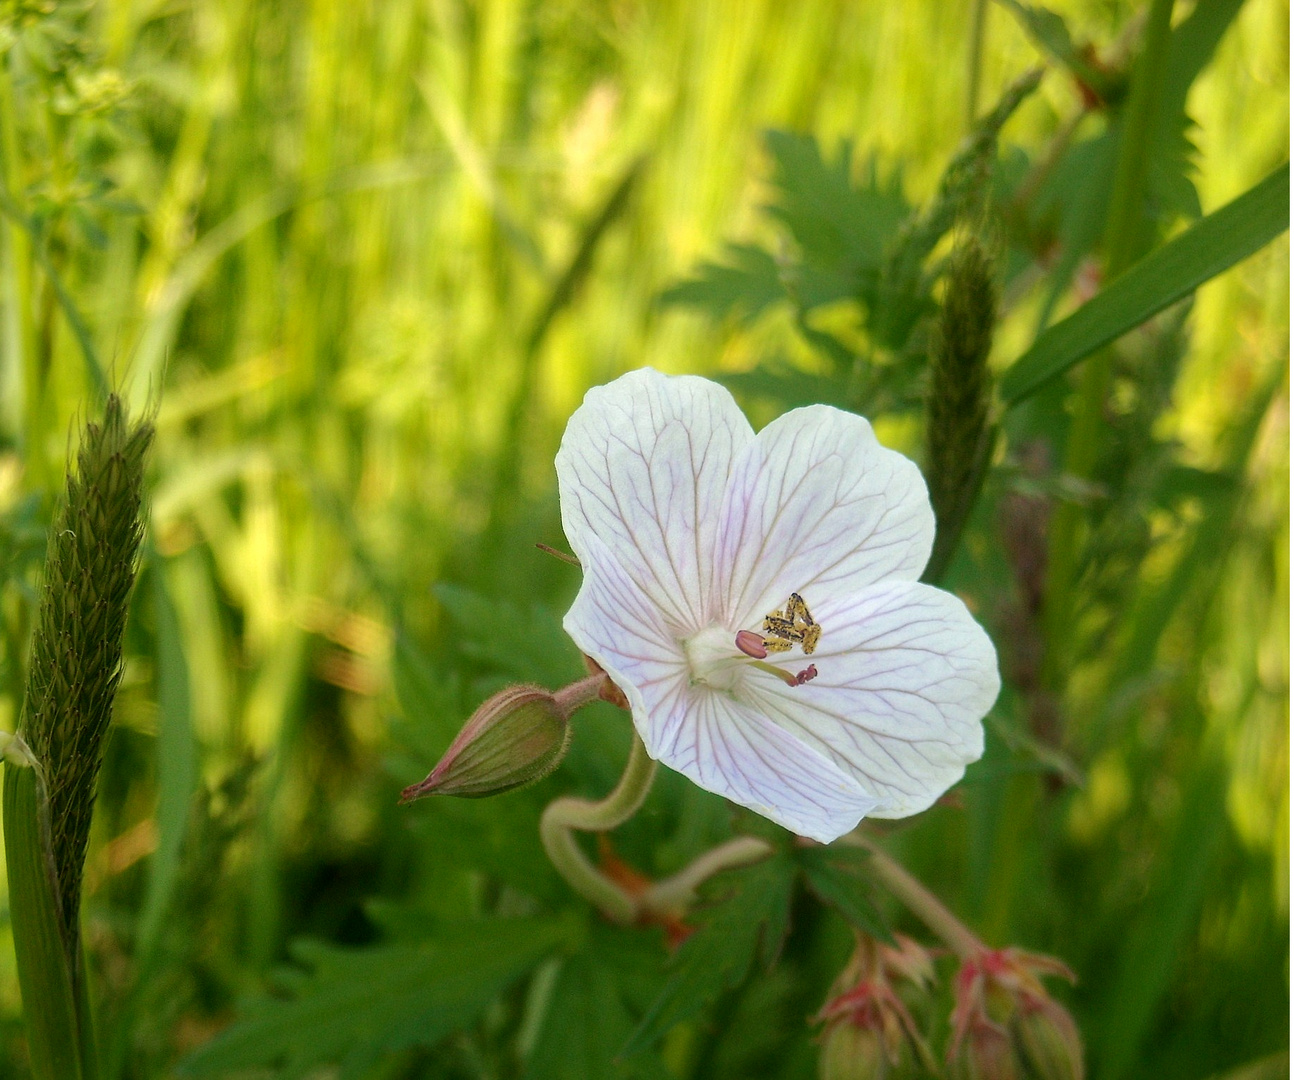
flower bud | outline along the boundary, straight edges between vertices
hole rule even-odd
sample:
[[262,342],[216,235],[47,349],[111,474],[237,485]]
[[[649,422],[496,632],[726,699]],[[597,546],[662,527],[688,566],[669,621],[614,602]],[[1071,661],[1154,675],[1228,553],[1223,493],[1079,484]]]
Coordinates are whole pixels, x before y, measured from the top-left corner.
[[1073,973],[1063,964],[1053,958],[1012,949],[984,950],[965,961],[954,983],[953,1039],[949,1051],[950,1075],[957,1080],[1008,1080],[1028,1076],[1043,1080],[1084,1080],[1083,1049],[1078,1029],[1065,1009],[1046,993],[1040,976],[1055,975],[1073,980]]
[[428,777],[402,791],[402,804],[432,794],[478,797],[494,795],[538,781],[553,772],[565,756],[571,739],[568,715],[553,694],[537,687],[524,685],[507,688],[487,700],[473,714]]
[[1080,1035],[1074,1022],[1067,1012],[1049,998],[1045,1003],[1030,1004],[1022,1007],[1015,1025],[1016,1034],[1024,1057],[1034,1075],[1041,1080],[1083,1080],[1083,1049]]
[[818,1073],[820,1080],[889,1080],[916,1074],[906,1061],[896,1065],[892,1062],[880,1032],[845,1022],[831,1025],[825,1033],[819,1058]]
[[949,1080],[1016,1080],[1023,1075],[1012,1042],[1006,1030],[997,1024],[985,1021],[973,1023],[964,1037],[956,1043],[949,1062]]
[[924,991],[933,972],[928,953],[912,940],[900,937],[896,948],[884,945],[866,935],[858,934],[857,949],[833,984],[832,995],[816,1017],[825,1024],[819,1061],[819,1080],[894,1080],[928,1075],[934,1064],[913,1018],[894,987],[894,980],[909,981],[916,990]]

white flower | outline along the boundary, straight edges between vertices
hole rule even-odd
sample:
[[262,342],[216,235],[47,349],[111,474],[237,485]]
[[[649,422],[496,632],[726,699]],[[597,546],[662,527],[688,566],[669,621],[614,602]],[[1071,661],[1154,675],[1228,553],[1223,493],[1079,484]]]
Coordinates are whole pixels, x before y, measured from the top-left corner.
[[827,406],[800,407],[755,433],[729,393],[714,382],[642,369],[589,392],[568,423],[556,461],[564,530],[583,567],[584,582],[563,624],[577,645],[598,662],[629,699],[635,725],[650,755],[698,783],[804,836],[826,843],[849,831],[866,815],[895,819],[923,810],[956,781],[984,749],[981,723],[1000,687],[994,647],[958,598],[917,581],[930,554],[935,524],[923,479],[913,462],[879,445],[866,419]]

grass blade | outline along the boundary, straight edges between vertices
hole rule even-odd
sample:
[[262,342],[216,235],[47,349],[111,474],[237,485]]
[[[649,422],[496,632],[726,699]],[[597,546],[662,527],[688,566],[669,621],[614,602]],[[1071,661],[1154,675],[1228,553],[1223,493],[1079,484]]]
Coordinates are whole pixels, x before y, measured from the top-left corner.
[[4,769],[3,816],[10,913],[21,993],[23,1000],[31,1068],[34,1080],[80,1080],[84,1075],[79,1048],[81,1042],[73,980],[64,948],[47,829],[42,829],[42,817],[49,812],[35,767],[6,762]]
[[1259,250],[1289,227],[1289,169],[1288,162],[1243,195],[1198,222],[1133,265],[1084,306],[1040,335],[1031,348],[1005,373],[1000,383],[1001,400],[1009,407],[1019,404],[1055,377],[1187,295],[1197,287]]
[[138,950],[141,964],[146,966],[156,945],[170,897],[179,874],[181,853],[197,774],[197,747],[193,733],[189,674],[178,617],[165,580],[165,563],[158,556],[153,565],[152,581],[156,623],[158,700],[159,722],[157,744],[158,792],[157,819],[158,845],[151,864],[148,888],[140,920]]

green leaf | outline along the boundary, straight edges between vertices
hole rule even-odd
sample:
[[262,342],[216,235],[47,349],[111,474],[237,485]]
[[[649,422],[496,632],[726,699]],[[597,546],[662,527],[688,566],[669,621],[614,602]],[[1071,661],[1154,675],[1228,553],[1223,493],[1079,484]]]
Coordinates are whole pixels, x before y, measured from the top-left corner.
[[497,994],[571,939],[577,930],[573,922],[533,919],[464,922],[423,945],[347,950],[320,944],[298,943],[293,956],[310,970],[287,973],[284,979],[292,993],[286,998],[264,998],[248,1006],[235,1024],[181,1062],[181,1076],[210,1076],[256,1066],[274,1066],[283,1077],[302,1077],[327,1064],[341,1065],[341,1076],[356,1076],[383,1055],[418,1046],[429,1046],[472,1023]]
[[62,937],[47,837],[43,837],[40,785],[35,767],[4,763],[3,820],[10,917],[26,1026],[29,1057],[34,1080],[80,1080],[84,1075],[79,1051],[80,1027],[73,978]]
[[872,901],[863,872],[867,859],[866,852],[856,849],[843,849],[820,847],[804,849],[797,854],[809,888],[819,899],[833,907],[851,924],[872,936],[888,942],[893,942],[892,933],[885,920]]
[[635,1001],[644,987],[658,982],[659,944],[642,933],[628,939],[622,931],[594,926],[587,947],[562,962],[546,1005],[538,1037],[526,1062],[525,1080],[577,1080],[646,1077],[668,1080],[671,1075],[655,1055],[641,1054],[630,1061],[617,1056],[634,1028]]
[[615,1077],[625,1073],[615,1065],[617,1052],[632,1031],[632,1021],[613,973],[585,953],[570,958],[562,965],[552,995],[544,1027],[527,1065],[526,1080],[583,1080],[587,1077]]
[[726,263],[703,263],[692,277],[665,291],[661,297],[662,303],[702,308],[720,319],[734,313],[742,323],[750,323],[771,306],[788,298],[781,276],[781,271],[773,257],[761,248],[748,245],[731,244],[726,248]]
[[1030,349],[1002,375],[1000,396],[1007,406],[1014,406],[1079,362],[1190,293],[1199,286],[1260,249],[1289,227],[1289,167],[1287,163],[1240,197],[1201,220],[1133,265],[1085,305],[1041,334]]
[[804,266],[797,269],[793,287],[801,307],[808,308],[857,295],[867,271],[878,272],[887,246],[910,211],[895,177],[883,183],[874,160],[868,164],[861,184],[853,182],[852,144],[843,142],[833,162],[827,162],[817,141],[812,136],[771,129],[764,137],[775,164],[773,182],[778,192],[769,210],[786,225],[801,251]]
[[152,586],[156,623],[158,724],[157,755],[158,799],[156,813],[158,844],[150,862],[148,886],[140,918],[137,951],[141,963],[146,963],[153,951],[180,871],[180,859],[198,774],[198,750],[193,730],[189,671],[178,617],[165,578],[165,564],[159,557],[153,563]]
[[1189,788],[1183,792],[1182,809],[1170,842],[1159,856],[1147,896],[1138,905],[1139,916],[1127,930],[1127,947],[1119,957],[1117,977],[1104,999],[1102,1022],[1092,1050],[1101,1067],[1100,1075],[1115,1079],[1130,1074],[1139,1050],[1168,991],[1191,934],[1198,933],[1199,913],[1228,839],[1228,816],[1225,808],[1227,779],[1215,760],[1200,764]]
[[798,370],[787,363],[775,361],[763,364],[749,371],[716,375],[717,380],[739,395],[772,401],[783,411],[812,404],[829,404],[845,409],[843,380]]
[[1174,28],[1170,40],[1161,117],[1166,119],[1184,110],[1188,93],[1195,80],[1211,60],[1220,42],[1243,5],[1244,0],[1200,0],[1188,16]]
[[559,686],[586,675],[577,653],[569,644],[557,614],[539,605],[522,608],[507,601],[488,598],[458,586],[441,585],[434,590],[455,628],[457,640],[465,655],[484,663],[505,676],[546,686]]
[[779,301],[791,299],[803,310],[844,299],[856,299],[877,275],[887,245],[910,212],[896,176],[882,181],[874,161],[869,163],[860,182],[854,182],[852,145],[844,142],[834,160],[828,163],[813,136],[774,130],[766,133],[766,142],[774,161],[774,198],[768,210],[784,224],[799,248],[799,259],[784,266],[764,249],[749,245],[729,245],[724,264],[704,263],[694,278],[669,289],[662,297],[665,302],[702,307],[721,317],[735,312],[745,322],[750,322]]
[[630,1057],[647,1049],[675,1025],[694,1016],[726,991],[742,983],[756,959],[765,969],[773,964],[786,931],[796,869],[795,862],[783,856],[776,856],[756,865],[716,879],[721,886],[736,887],[720,902],[701,915],[705,923],[680,947],[674,971],[624,1048],[623,1056]]

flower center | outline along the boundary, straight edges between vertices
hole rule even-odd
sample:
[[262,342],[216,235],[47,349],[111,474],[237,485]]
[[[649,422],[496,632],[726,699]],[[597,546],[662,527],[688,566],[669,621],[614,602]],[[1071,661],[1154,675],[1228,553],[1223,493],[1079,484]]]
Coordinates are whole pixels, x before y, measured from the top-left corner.
[[788,652],[796,643],[806,655],[815,651],[822,628],[814,621],[801,597],[793,592],[784,612],[776,611],[764,618],[764,636],[748,630],[734,632],[716,622],[682,643],[689,669],[690,682],[731,694],[750,671],[757,670],[773,675],[791,687],[802,685],[818,676],[816,665],[811,664],[795,674],[765,661],[770,652]]
[[716,622],[683,642],[691,683],[702,684],[723,692],[732,692],[744,677],[746,668],[751,664],[751,658],[739,651],[734,642],[734,633]]

